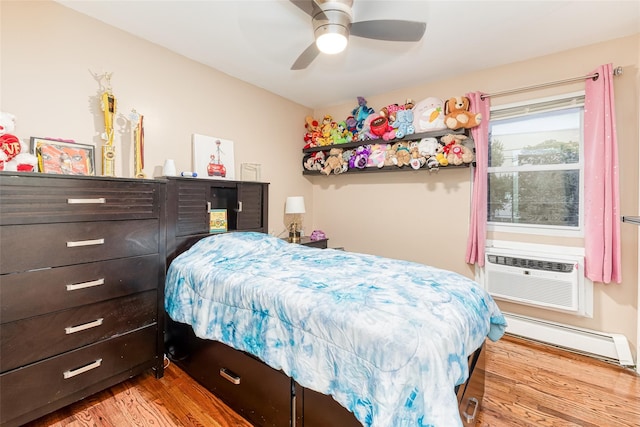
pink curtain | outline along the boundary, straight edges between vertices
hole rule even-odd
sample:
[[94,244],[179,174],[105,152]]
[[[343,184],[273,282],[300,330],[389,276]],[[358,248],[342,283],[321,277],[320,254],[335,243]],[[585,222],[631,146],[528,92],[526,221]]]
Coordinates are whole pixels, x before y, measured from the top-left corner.
[[482,117],[480,125],[471,129],[471,134],[475,144],[476,156],[476,166],[474,170],[473,188],[469,231],[466,252],[466,262],[470,264],[477,264],[484,267],[487,214],[487,192],[488,180],[487,175],[488,157],[490,102],[489,96],[482,100],[482,92],[466,93],[470,101],[470,111],[481,113]]
[[584,144],[585,178],[584,183],[585,205],[585,276],[594,281],[608,283],[614,281],[618,283],[622,281],[621,272],[619,197],[619,171],[616,132],[612,64],[599,66],[593,73],[599,73],[596,80],[588,79],[585,85]]

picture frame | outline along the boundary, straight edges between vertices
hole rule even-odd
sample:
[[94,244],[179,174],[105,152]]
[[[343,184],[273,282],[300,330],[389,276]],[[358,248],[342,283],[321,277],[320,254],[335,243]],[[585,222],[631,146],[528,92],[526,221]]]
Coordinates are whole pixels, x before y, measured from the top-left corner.
[[197,178],[228,180],[235,180],[234,154],[234,145],[233,141],[215,137],[197,134],[193,134],[192,143],[193,167],[193,171],[197,173]]
[[95,176],[95,146],[91,145],[38,137],[30,137],[30,151],[38,158],[38,172],[55,174],[74,175]]

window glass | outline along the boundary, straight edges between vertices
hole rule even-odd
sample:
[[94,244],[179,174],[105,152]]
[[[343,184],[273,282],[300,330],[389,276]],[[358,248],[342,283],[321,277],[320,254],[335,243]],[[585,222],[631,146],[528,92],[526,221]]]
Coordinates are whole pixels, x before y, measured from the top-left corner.
[[503,110],[491,116],[490,125],[488,182],[488,222],[498,224],[511,224],[521,226],[542,226],[579,228],[581,224],[582,139],[583,127],[583,97],[574,97],[556,102],[533,103],[515,108]]

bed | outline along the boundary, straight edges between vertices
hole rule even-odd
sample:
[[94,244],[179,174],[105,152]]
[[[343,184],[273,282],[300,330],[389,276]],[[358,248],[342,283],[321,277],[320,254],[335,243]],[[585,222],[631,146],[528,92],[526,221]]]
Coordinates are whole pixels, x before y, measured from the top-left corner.
[[[461,391],[482,351],[485,339],[497,340],[504,334],[505,320],[492,298],[475,282],[459,274],[416,263],[336,250],[311,248],[289,243],[266,234],[253,232],[233,232],[204,238],[173,260],[167,272],[165,291],[165,309],[173,324],[188,325],[198,340],[217,342],[251,356],[291,379],[291,396],[300,388],[329,396],[364,426],[462,426],[459,408]],[[291,404],[290,424],[298,425],[297,404]]]

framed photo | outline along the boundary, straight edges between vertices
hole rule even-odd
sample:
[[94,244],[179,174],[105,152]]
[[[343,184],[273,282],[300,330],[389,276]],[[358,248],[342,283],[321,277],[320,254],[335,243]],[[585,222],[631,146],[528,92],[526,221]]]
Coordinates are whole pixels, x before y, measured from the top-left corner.
[[193,145],[193,168],[196,173],[198,178],[204,178],[230,180],[235,180],[234,155],[233,141],[223,139],[204,135],[193,134],[192,147]]
[[95,175],[95,147],[91,145],[68,142],[36,137],[31,137],[30,142],[31,151],[38,159],[38,172],[69,175]]

